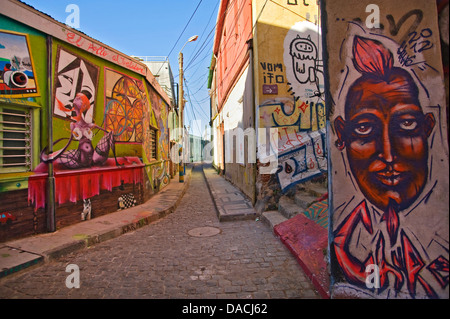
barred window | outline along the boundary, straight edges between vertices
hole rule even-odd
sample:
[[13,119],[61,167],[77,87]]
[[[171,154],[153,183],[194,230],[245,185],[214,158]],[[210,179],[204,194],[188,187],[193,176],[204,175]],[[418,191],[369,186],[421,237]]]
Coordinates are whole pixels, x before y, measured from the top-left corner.
[[149,147],[150,147],[151,160],[157,160],[157,155],[158,145],[157,147],[158,139],[158,131],[156,128],[152,127],[149,128],[150,139],[150,143]]
[[0,105],[0,173],[19,172],[30,171],[32,163],[32,130],[31,109],[21,109]]

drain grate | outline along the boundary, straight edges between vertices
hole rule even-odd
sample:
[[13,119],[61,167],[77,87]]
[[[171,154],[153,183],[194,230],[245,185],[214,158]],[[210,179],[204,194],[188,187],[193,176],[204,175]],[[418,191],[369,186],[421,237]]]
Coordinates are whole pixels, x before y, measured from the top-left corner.
[[208,226],[204,226],[206,227],[200,227],[194,228],[188,231],[188,234],[193,237],[209,237],[214,236],[221,233],[221,229],[216,227]]

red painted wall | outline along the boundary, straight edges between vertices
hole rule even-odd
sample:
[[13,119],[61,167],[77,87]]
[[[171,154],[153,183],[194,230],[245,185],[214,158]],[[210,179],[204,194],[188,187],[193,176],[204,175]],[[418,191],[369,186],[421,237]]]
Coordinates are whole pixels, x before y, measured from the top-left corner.
[[228,94],[232,88],[236,79],[248,61],[247,50],[248,45],[246,44],[248,40],[252,39],[252,19],[251,0],[223,0],[219,9],[215,40],[213,51],[217,59],[216,68],[217,79],[216,86],[218,97],[219,111],[221,110]]

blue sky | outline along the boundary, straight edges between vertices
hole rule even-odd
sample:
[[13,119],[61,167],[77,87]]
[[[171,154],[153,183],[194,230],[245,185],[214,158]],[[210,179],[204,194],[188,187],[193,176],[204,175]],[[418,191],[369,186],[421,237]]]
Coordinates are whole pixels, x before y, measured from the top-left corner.
[[183,50],[185,75],[186,82],[185,95],[187,102],[185,106],[185,125],[190,127],[190,132],[200,136],[209,120],[209,102],[207,86],[208,68],[211,61],[214,32],[220,0],[128,0],[122,1],[112,0],[23,0],[22,1],[64,23],[70,14],[65,8],[70,4],[76,4],[80,11],[80,30],[93,38],[118,50],[128,55],[145,56],[169,56],[169,60],[176,82],[178,82],[178,54],[188,38],[194,35],[200,36],[196,42],[188,43]]

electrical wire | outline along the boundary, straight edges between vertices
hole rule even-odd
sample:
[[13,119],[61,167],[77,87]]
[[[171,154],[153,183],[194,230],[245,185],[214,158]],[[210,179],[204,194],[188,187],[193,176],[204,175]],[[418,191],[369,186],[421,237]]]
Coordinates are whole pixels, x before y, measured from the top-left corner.
[[[192,19],[196,13],[199,7],[203,0],[200,0],[196,8],[189,19],[187,23],[183,29],[175,43],[167,56],[166,61],[170,55],[171,54],[178,43],[183,34],[190,23]],[[158,71],[158,72],[155,73],[155,75],[158,75],[161,69],[164,64],[165,63],[163,63]]]
[[[185,82],[186,92],[187,92],[189,101],[190,101],[192,110],[195,118],[196,118],[195,113],[196,113],[193,107],[194,107],[194,103],[193,105],[191,98],[191,94],[188,86],[187,83],[186,78],[184,82]],[[204,119],[208,120],[207,121],[208,123],[209,117],[206,113],[204,113],[202,108],[201,107],[201,106],[195,98],[195,95],[193,98],[197,103],[198,106],[200,106],[200,109],[205,117]]]

